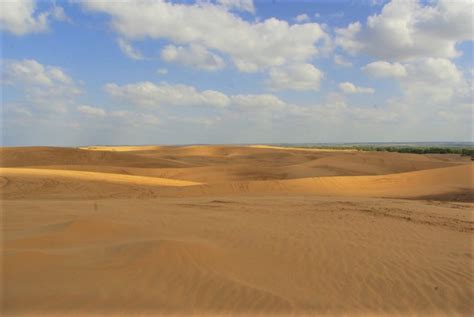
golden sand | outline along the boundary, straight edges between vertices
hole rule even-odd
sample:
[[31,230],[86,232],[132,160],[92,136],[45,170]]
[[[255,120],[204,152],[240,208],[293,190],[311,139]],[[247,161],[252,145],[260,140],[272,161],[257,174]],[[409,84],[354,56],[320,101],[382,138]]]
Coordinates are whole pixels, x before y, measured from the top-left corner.
[[473,162],[457,155],[421,155],[375,152],[305,150],[262,146],[215,146],[145,147],[32,148],[0,148],[0,181],[2,228],[2,315],[61,316],[183,316],[393,316],[467,316],[473,313],[474,284],[473,209]]

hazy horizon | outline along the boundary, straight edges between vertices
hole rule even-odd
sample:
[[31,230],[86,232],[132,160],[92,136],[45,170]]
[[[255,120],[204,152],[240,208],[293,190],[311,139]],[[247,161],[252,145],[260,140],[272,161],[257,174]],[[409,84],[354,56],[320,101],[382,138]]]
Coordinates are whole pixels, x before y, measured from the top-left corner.
[[410,145],[427,146],[446,146],[451,147],[474,146],[474,142],[470,141],[417,141],[411,142],[395,141],[391,142],[377,141],[367,141],[363,142],[290,142],[292,143],[284,142],[264,142],[242,143],[134,143],[130,144],[122,143],[100,144],[101,143],[75,144],[64,145],[44,144],[33,144],[15,145],[1,144],[2,147],[83,147],[106,146],[154,146],[232,146],[260,145],[303,146],[338,146],[377,145],[405,145],[412,146]]

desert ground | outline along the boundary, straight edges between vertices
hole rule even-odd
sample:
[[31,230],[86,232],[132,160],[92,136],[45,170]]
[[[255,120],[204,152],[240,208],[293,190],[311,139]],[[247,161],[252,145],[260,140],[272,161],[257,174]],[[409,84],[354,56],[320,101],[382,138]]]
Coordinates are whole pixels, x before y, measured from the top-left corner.
[[0,148],[0,177],[2,240],[2,268],[1,277],[2,315],[61,316],[320,316],[471,316],[474,304],[474,257],[473,164],[469,158],[456,155],[433,155],[285,148],[266,146],[168,146],[116,147],[99,146],[78,148],[30,147]]

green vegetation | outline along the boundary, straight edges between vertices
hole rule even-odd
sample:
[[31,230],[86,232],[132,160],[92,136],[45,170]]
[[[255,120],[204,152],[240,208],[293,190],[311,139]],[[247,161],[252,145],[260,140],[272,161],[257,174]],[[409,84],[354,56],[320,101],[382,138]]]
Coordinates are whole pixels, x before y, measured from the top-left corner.
[[474,148],[445,147],[414,147],[416,146],[408,147],[386,146],[382,147],[364,146],[355,146],[355,149],[366,151],[379,151],[394,152],[403,153],[426,154],[459,154],[465,156],[469,156],[474,157]]
[[474,147],[444,147],[422,146],[386,146],[364,145],[342,146],[314,146],[297,146],[299,147],[310,148],[333,149],[343,149],[365,151],[392,152],[404,153],[423,154],[458,154],[464,156],[470,156],[474,161]]

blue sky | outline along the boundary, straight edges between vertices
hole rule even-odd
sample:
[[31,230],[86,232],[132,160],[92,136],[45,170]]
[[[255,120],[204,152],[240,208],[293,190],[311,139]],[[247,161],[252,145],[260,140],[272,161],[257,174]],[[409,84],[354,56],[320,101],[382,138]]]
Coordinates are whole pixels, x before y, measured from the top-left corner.
[[1,2],[0,24],[2,44],[2,144],[9,145],[159,144],[222,143],[416,141],[471,141],[473,93],[472,1],[418,1],[414,0],[370,1],[267,1],[235,0],[195,1],[52,1],[8,1]]

